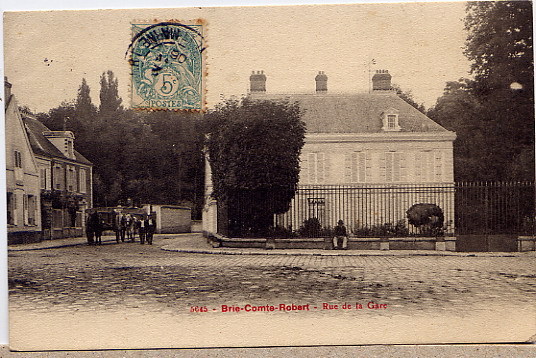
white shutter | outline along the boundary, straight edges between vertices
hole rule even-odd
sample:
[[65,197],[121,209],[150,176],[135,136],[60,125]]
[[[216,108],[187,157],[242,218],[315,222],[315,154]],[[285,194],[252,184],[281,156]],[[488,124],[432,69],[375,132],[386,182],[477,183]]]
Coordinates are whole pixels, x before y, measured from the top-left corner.
[[345,159],[344,157],[345,163],[345,173],[344,182],[348,183],[351,182],[351,177],[352,169],[351,164],[352,166],[352,154],[350,153],[345,153]]
[[316,170],[317,172],[316,165],[317,164],[316,157],[316,153],[309,153],[308,156],[308,174],[309,172],[308,183],[313,184],[317,182]]
[[324,183],[331,183],[331,157],[329,152],[325,153],[321,153],[323,154],[324,168]]
[[390,152],[386,152],[385,155],[385,181],[388,182],[393,182],[395,179],[395,173],[396,175],[394,168],[395,167],[394,162],[394,154],[396,153]]
[[324,183],[325,181],[325,157],[324,153],[317,153],[317,182],[320,183]]
[[308,167],[308,154],[302,154],[300,158],[301,158],[300,165],[300,181],[303,185],[304,184],[308,183],[309,178]]
[[380,180],[381,182],[385,182],[386,180],[386,159],[387,153],[382,153],[380,156]]
[[362,183],[363,182],[365,182],[366,178],[366,171],[367,173],[366,166],[366,157],[365,153],[361,152],[359,154],[359,174],[358,181]]
[[397,155],[398,156],[397,161],[399,169],[399,172],[398,181],[402,182],[406,182],[407,180],[407,168],[406,157],[406,153],[402,152],[398,152]]
[[351,178],[351,182],[354,183],[358,182],[358,173],[359,169],[358,160],[358,152],[354,152],[352,153],[351,162],[351,167],[352,171]]
[[365,177],[366,177],[365,182],[372,182],[372,155],[370,152],[366,152],[365,154],[366,160],[366,167],[365,165],[366,170]]

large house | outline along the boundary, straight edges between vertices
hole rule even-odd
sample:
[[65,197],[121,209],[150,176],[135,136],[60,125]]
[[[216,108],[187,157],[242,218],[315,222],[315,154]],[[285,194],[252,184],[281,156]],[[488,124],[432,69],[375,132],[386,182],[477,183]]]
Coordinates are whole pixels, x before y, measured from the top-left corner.
[[[372,76],[372,91],[368,93],[344,94],[327,92],[327,75],[321,71],[315,77],[316,91],[304,94],[279,94],[266,92],[266,75],[261,71],[253,72],[250,77],[250,98],[277,100],[284,99],[299,103],[307,130],[305,142],[301,155],[299,189],[288,213],[276,217],[275,224],[296,229],[308,218],[316,217],[324,227],[334,227],[340,218],[353,230],[385,224],[395,224],[406,217],[406,210],[415,203],[433,203],[439,205],[445,213],[446,222],[453,221],[453,142],[457,135],[442,127],[399,97],[391,87],[391,74],[382,69]],[[215,210],[206,206],[209,230],[215,230],[215,221],[208,218],[210,209],[215,216]],[[211,183],[208,177],[207,187],[209,195]]]
[[82,236],[85,225],[85,210],[92,207],[92,163],[74,149],[74,134],[70,131],[52,131],[32,115],[20,112],[10,91],[12,86],[5,80],[6,98],[12,98],[6,108],[6,139],[7,161],[8,221],[9,243],[28,242],[67,237]]

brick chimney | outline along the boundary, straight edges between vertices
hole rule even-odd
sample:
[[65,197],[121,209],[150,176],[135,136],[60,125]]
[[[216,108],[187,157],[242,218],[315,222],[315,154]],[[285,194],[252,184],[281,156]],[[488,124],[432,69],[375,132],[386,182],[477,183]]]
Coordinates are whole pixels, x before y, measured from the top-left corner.
[[252,71],[252,73],[250,76],[250,92],[266,92],[266,76],[263,71]]
[[391,80],[392,76],[388,73],[388,70],[376,70],[376,73],[373,75],[372,80],[372,87],[373,91],[388,91],[392,90],[391,84]]
[[323,93],[327,92],[327,80],[328,78],[324,71],[319,71],[315,78],[316,84],[316,92],[319,93]]

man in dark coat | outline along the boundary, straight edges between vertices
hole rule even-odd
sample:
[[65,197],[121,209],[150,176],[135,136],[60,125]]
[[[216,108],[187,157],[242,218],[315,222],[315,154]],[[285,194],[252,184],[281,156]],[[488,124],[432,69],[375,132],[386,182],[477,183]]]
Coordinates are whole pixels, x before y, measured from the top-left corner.
[[346,228],[344,224],[343,220],[339,220],[337,225],[334,230],[333,247],[335,249],[342,249],[346,250],[347,248],[348,237]]

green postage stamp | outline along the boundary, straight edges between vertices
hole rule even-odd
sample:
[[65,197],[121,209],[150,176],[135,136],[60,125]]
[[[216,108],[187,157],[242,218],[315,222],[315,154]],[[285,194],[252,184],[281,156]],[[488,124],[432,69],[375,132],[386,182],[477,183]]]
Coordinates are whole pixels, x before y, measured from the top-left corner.
[[140,110],[183,110],[202,111],[205,106],[204,79],[205,81],[204,34],[205,26],[201,19],[189,24],[171,21],[155,23],[132,23],[132,41],[129,48],[132,73],[131,80],[132,108]]

